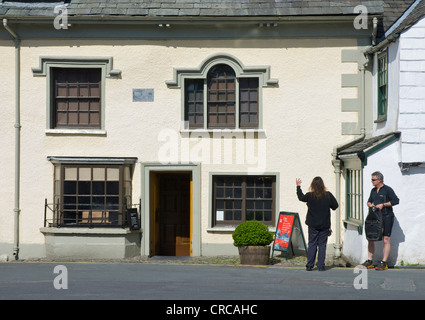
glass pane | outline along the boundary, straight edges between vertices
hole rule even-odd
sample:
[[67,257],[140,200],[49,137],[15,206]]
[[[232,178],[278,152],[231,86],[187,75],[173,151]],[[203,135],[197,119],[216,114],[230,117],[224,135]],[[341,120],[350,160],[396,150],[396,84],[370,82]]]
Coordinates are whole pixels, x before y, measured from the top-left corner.
[[94,195],[104,195],[105,193],[105,189],[104,184],[106,184],[102,181],[96,181],[92,182],[92,184],[93,189],[92,192]]
[[69,96],[71,96],[76,97],[78,94],[78,85],[74,83],[70,83],[69,85],[68,83]]
[[93,168],[93,180],[100,181],[104,181],[105,179],[105,168]]
[[255,214],[255,220],[260,221],[264,220],[263,219],[263,212],[261,211],[256,211]]
[[225,220],[233,220],[233,215],[232,211],[225,211]]
[[118,210],[119,208],[119,198],[117,197],[107,197],[106,200],[106,209],[109,210]]
[[231,201],[225,201],[225,208],[228,209],[233,209],[233,201],[229,200]]
[[76,194],[76,181],[64,181],[64,194]]
[[107,190],[106,194],[111,195],[119,195],[119,182],[112,182],[108,181],[107,183],[106,181],[106,192]]
[[77,180],[77,168],[65,168],[65,180]]
[[89,117],[89,124],[94,126],[95,125],[100,125],[100,113],[98,112],[90,112]]
[[217,210],[222,209],[224,209],[224,200],[217,200],[216,203],[216,208]]
[[79,168],[79,178],[80,182],[82,180],[88,181],[91,180],[91,168]]
[[91,183],[90,181],[79,181],[78,184],[78,194],[81,195],[90,195],[91,191],[90,189]]
[[252,188],[246,188],[246,197],[249,198],[254,198],[254,190],[256,189]]
[[246,208],[249,209],[254,209],[254,205],[255,201],[249,200],[247,201],[246,202]]
[[90,202],[90,196],[82,196],[78,197],[78,208],[81,210],[90,210],[91,205]]
[[85,97],[89,96],[89,84],[87,83],[80,83],[79,86],[79,96],[83,96]]
[[246,215],[246,219],[247,221],[255,219],[254,218],[254,212],[252,211],[247,211]]
[[77,197],[73,196],[64,196],[64,209],[76,209],[76,203]]
[[82,111],[88,111],[89,109],[89,101],[87,100],[80,100],[79,105],[79,110]]
[[225,193],[225,197],[228,198],[233,198],[233,189],[231,188],[226,188]]
[[85,125],[89,124],[89,115],[88,113],[84,113],[80,112],[79,115],[79,124],[83,124]]
[[107,180],[110,181],[119,181],[119,169],[117,168],[107,168]]
[[67,123],[67,113],[62,113],[58,112],[57,115],[57,120],[56,118],[57,125],[66,125]]
[[61,98],[61,100],[57,99],[56,102],[57,110],[60,111],[67,111],[67,102],[66,100],[62,100]]
[[104,208],[104,202],[105,198],[103,197],[93,197],[92,200],[92,210],[103,210]]
[[224,197],[224,188],[218,187],[216,189],[216,197],[220,198]]

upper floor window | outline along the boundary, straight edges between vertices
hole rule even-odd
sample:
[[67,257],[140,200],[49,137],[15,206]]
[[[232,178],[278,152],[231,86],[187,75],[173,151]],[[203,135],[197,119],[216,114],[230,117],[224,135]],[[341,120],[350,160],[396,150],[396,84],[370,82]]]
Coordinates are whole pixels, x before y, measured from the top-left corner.
[[101,69],[95,68],[88,69],[82,68],[52,68],[52,78],[51,89],[53,93],[51,124],[51,128],[101,128]]
[[46,99],[47,110],[46,115],[46,134],[106,134],[105,127],[105,84],[106,78],[112,78],[119,79],[121,72],[119,69],[113,69],[113,57],[67,57],[53,56],[55,57],[41,56],[39,62],[39,67],[32,67],[33,77],[46,77],[47,94]]
[[377,121],[385,121],[387,116],[388,100],[388,54],[387,50],[382,53],[378,55],[378,110]]
[[259,123],[258,118],[258,87],[259,83],[258,78],[237,78],[234,70],[230,67],[224,64],[220,64],[211,68],[206,79],[186,79],[185,84],[185,121],[187,121],[190,129],[199,128],[203,128],[205,116],[204,103],[206,99],[206,127],[212,129],[219,128],[236,129],[236,119],[239,119],[238,124],[240,128],[258,128]]
[[198,69],[175,69],[175,80],[166,82],[169,88],[182,88],[183,104],[182,120],[185,125],[184,129],[262,129],[262,88],[276,85],[278,80],[270,79],[270,67],[245,67],[236,58],[226,55],[217,55],[205,60]]

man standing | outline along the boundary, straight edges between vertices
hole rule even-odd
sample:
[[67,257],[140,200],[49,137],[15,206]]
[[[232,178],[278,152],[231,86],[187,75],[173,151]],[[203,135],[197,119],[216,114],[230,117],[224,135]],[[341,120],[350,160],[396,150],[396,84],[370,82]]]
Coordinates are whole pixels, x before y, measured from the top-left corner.
[[[374,207],[382,212],[383,226],[383,258],[374,269],[379,270],[387,270],[388,268],[387,262],[390,252],[390,238],[394,219],[393,206],[399,204],[399,199],[394,192],[392,188],[383,183],[384,179],[383,174],[378,171],[372,173],[372,183],[374,187],[371,191],[367,204],[368,207]],[[369,269],[374,267],[372,261],[375,250],[375,241],[368,241],[368,259],[362,264]]]

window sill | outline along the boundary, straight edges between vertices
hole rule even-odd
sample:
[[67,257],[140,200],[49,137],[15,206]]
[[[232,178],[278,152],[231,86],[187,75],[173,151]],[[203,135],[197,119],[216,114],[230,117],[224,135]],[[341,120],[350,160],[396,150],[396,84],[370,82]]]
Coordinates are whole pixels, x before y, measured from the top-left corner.
[[350,225],[356,227],[357,229],[358,234],[361,235],[363,234],[363,222],[360,220],[348,218],[348,219],[343,220],[344,228],[348,229],[347,228],[347,226]]
[[79,135],[98,136],[106,136],[107,134],[106,130],[96,129],[46,129],[45,131],[46,135],[53,135],[51,136],[58,135]]
[[[207,229],[207,232],[210,233],[232,233],[235,231],[236,227],[237,226],[217,226],[215,227],[211,227]],[[275,233],[276,232],[276,228],[274,227],[268,226],[268,230]]]
[[208,129],[198,128],[196,129],[182,129],[181,128],[180,133],[190,134],[191,133],[220,133],[218,134],[225,133],[231,133],[229,134],[238,133],[259,133],[265,135],[266,131],[263,129]]
[[343,223],[346,223],[354,226],[359,227],[363,225],[363,222],[361,220],[353,219],[350,218],[348,219],[343,220]]
[[375,123],[381,123],[386,121],[387,120],[387,116],[385,115],[381,115],[383,116],[379,116],[374,122]]
[[132,233],[142,233],[141,229],[139,230],[131,230],[128,228],[122,229],[124,228],[104,228],[100,227],[92,228],[85,227],[77,228],[71,228],[63,227],[59,228],[53,227],[43,227],[39,229],[41,233],[48,234],[79,234],[84,235],[88,234],[105,235],[124,235]]

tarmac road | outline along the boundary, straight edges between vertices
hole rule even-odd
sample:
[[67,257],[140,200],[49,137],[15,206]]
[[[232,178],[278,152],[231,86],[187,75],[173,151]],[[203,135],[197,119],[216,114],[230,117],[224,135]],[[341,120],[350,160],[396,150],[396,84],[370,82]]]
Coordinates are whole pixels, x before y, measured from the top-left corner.
[[374,299],[379,300],[425,299],[425,269],[391,269],[386,271],[358,270],[351,268],[333,268],[323,272],[315,270],[308,272],[302,267],[261,267],[202,265],[176,265],[125,263],[106,264],[90,263],[40,263],[10,262],[0,264],[0,300],[7,300],[122,300],[218,300],[222,301],[235,300],[289,300],[293,299],[350,300]]

